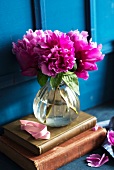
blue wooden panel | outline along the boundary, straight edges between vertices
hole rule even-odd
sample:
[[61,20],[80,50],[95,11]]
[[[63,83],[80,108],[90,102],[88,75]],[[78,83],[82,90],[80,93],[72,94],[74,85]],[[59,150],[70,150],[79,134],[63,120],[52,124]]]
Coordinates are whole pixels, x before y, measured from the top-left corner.
[[15,59],[15,58],[12,54],[11,48],[12,44],[12,41],[17,41],[17,39],[22,38],[22,36],[28,29],[33,27],[32,17],[31,2],[30,0],[26,1],[20,0],[19,2],[18,0],[10,1],[10,4],[8,0],[1,0],[0,3],[0,75],[3,75],[11,73],[18,69],[17,66]]
[[[18,117],[20,117],[26,114],[32,113],[32,103],[36,93],[39,88],[38,84],[34,78],[30,79],[29,77],[25,77],[20,74],[20,69],[18,64],[16,60],[16,56],[12,54],[12,41],[16,42],[17,40],[22,38],[23,34],[25,34],[27,30],[31,28],[35,30],[35,24],[34,9],[34,5],[32,0],[22,1],[24,0],[11,0],[13,1],[5,0],[1,0],[0,3],[0,115],[1,119],[0,120],[0,124],[3,124],[14,119]],[[39,29],[40,27],[40,21],[39,23]],[[39,16],[37,16],[37,20]],[[38,28],[38,24],[37,22],[37,26]]]
[[[50,0],[26,0],[12,0],[9,4],[9,0],[1,0],[0,3],[0,117],[1,115],[0,123],[1,125],[20,117],[28,114],[33,112],[32,107],[33,100],[38,89],[40,88],[34,77],[30,79],[29,77],[25,77],[20,74],[19,67],[15,57],[12,53],[12,41],[17,41],[20,37],[21,39],[23,35],[29,28],[36,29],[49,29],[53,30],[57,29],[66,32],[72,30],[79,29],[79,31],[86,30],[91,31],[92,38],[98,42],[103,44],[104,52],[108,53],[113,51],[113,43],[114,35],[113,31],[114,29],[114,25],[112,21],[114,20],[113,5],[114,0],[98,0],[100,1],[92,0],[69,0],[60,0],[56,1]],[[90,72],[90,78],[86,81],[80,79],[80,90],[81,94],[80,97],[81,109],[83,110],[100,104],[113,98],[114,98],[114,79],[113,74],[114,62],[113,53],[106,55],[103,61],[98,63],[99,71]],[[91,24],[89,22],[91,18]]]
[[[12,42],[16,42],[18,39],[22,39],[23,34],[25,34],[28,29],[35,29],[36,25],[34,24],[36,23],[34,13],[34,4],[32,0],[23,1],[23,0],[17,1],[19,0],[12,0],[9,4],[9,0],[1,0],[0,3],[0,88],[3,88],[7,86],[13,85],[16,84],[12,82],[22,82],[27,80],[29,79],[20,75],[22,74],[19,74],[20,69],[18,63],[17,63],[15,55],[12,54]],[[40,28],[40,20],[38,26],[38,21],[37,23],[37,27]],[[37,15],[37,21],[39,17],[40,19],[40,15]]]
[[29,114],[33,113],[33,100],[39,88],[39,86],[36,80],[32,80],[30,81],[25,82],[27,83],[22,83],[18,85],[13,86],[6,88],[0,90],[0,125],[2,125],[11,121]]
[[67,31],[72,30],[79,29],[81,32],[81,30],[85,30],[86,27],[85,22],[85,4],[84,0],[64,0],[56,0],[58,1],[50,0],[40,0],[41,8],[42,27],[44,30],[47,29],[55,30],[56,29],[67,32]]
[[114,42],[113,44],[114,38],[114,0],[90,0],[90,4],[91,18],[91,31],[93,39],[99,43],[102,43],[103,45],[103,50],[106,54],[107,53],[114,51]]

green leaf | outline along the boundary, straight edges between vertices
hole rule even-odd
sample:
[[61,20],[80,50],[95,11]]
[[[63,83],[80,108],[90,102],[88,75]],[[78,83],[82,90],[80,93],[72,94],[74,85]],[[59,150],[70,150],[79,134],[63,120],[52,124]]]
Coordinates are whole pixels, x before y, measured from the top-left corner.
[[43,74],[42,72],[38,71],[37,80],[40,85],[40,86],[44,86],[46,83],[48,79],[48,76]]
[[59,75],[58,73],[56,77],[51,77],[50,80],[50,84],[53,89],[55,88],[56,89],[58,87],[62,80],[63,73],[59,73]]
[[67,73],[63,73],[63,76],[68,76],[66,75],[75,74],[73,72],[69,71],[65,72]]
[[[74,73],[70,74],[64,74],[62,78],[65,83],[74,91],[79,95],[80,95],[79,89],[79,85],[78,78]],[[71,73],[71,72],[70,71],[70,73]]]

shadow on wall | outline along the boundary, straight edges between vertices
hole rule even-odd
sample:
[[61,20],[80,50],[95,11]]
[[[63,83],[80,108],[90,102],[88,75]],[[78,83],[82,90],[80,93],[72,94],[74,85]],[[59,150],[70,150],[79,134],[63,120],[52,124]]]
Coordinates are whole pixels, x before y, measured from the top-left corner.
[[105,78],[104,93],[103,98],[106,99],[111,99],[109,100],[114,99],[114,53],[109,53],[111,54],[107,54],[106,58],[107,62],[106,66],[105,70],[106,68],[105,72],[106,74]]
[[87,80],[79,80],[80,84],[80,94],[81,92],[80,98],[81,110],[84,110],[101,104],[111,100],[114,99],[114,78],[113,74],[114,70],[114,52],[113,52],[105,55],[104,60],[101,61],[97,63],[98,69],[99,70],[95,71],[89,72],[89,79]]
[[17,71],[18,69],[19,71],[19,67],[17,63],[16,58],[12,53],[12,39],[8,40],[10,39],[5,39],[3,43],[2,41],[2,46],[0,48],[0,61],[1,59],[0,66],[0,76],[4,76],[4,75],[12,73]]

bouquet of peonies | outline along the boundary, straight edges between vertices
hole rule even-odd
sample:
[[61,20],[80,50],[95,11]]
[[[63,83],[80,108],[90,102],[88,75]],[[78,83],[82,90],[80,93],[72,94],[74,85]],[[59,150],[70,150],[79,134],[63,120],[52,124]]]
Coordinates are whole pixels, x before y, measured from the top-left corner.
[[22,40],[18,40],[17,44],[13,42],[13,53],[17,55],[16,56],[21,68],[22,74],[26,76],[37,76],[38,81],[41,86],[45,85],[45,84],[49,78],[49,80],[52,87],[53,88],[57,88],[61,82],[62,81],[63,81],[72,89],[78,94],[79,94],[79,89],[78,78],[88,79],[89,76],[88,71],[98,70],[96,63],[97,62],[101,60],[103,60],[104,56],[101,51],[102,47],[102,45],[97,45],[97,43],[96,42],[92,42],[91,38],[89,42],[87,39],[88,35],[88,32],[84,31],[80,32],[78,30],[67,32],[69,33],[64,33],[57,30],[53,31],[49,30],[44,31],[42,30],[38,30],[34,31],[30,29],[26,32],[26,35],[24,35]]

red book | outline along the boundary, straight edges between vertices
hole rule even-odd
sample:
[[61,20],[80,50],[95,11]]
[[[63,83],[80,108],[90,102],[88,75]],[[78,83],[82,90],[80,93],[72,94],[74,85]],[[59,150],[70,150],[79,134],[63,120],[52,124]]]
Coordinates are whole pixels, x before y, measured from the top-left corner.
[[82,156],[96,148],[100,146],[103,142],[106,136],[106,129],[102,128],[100,128],[96,131],[94,131],[90,129],[74,137],[46,152],[38,156],[36,156],[31,152],[25,149],[25,148],[20,145],[19,145],[10,139],[3,136],[0,137],[0,151],[2,152],[15,162],[20,166],[26,170],[55,170],[60,167],[68,163],[73,160]]

